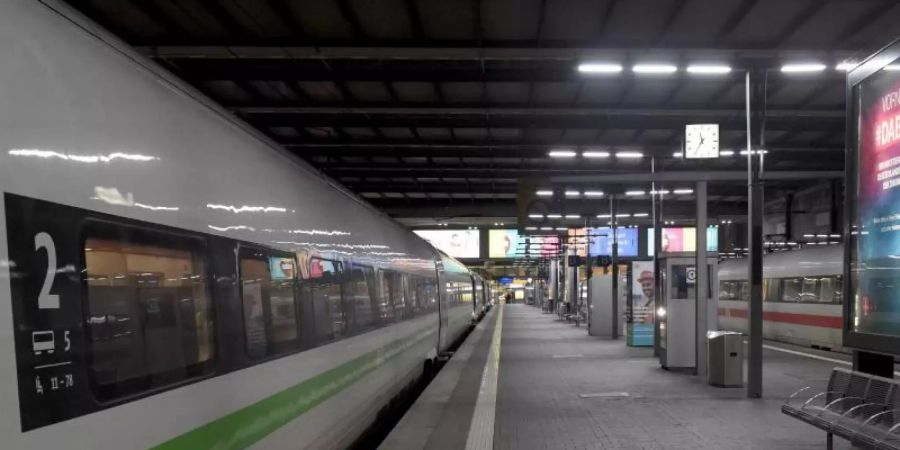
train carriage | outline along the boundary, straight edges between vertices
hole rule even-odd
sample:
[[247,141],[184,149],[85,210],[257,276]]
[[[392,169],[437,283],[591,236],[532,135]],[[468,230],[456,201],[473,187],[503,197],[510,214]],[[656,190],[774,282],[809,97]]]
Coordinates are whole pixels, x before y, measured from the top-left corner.
[[[842,350],[842,278],[843,251],[841,245],[826,245],[764,255],[763,260],[764,296],[763,335],[766,339],[825,349]],[[747,332],[747,301],[749,294],[747,283],[747,259],[736,259],[719,262],[719,291],[718,310],[719,328]]]

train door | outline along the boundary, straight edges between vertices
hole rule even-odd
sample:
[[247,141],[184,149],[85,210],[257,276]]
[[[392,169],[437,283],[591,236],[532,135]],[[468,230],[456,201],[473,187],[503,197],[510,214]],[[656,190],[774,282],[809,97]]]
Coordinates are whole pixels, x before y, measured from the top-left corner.
[[447,279],[440,259],[436,258],[437,289],[439,321],[439,328],[438,332],[439,336],[438,345],[439,352],[446,350],[450,345],[448,309],[447,288]]

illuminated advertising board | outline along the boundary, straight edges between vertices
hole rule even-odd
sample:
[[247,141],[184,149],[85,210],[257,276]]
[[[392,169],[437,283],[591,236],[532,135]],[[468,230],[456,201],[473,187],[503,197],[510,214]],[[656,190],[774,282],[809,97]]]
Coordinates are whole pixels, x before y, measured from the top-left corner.
[[539,235],[535,236],[527,235],[520,235],[516,229],[491,229],[489,232],[489,258],[514,258],[537,257],[552,257],[557,255],[560,241],[558,236],[552,235]]
[[418,235],[429,242],[434,246],[453,258],[478,258],[480,250],[480,239],[478,230],[412,230]]
[[[690,252],[696,252],[696,229],[693,227],[685,227],[681,228],[662,228],[662,243],[661,247],[663,253]],[[707,251],[716,252],[718,248],[718,227],[707,227]],[[647,231],[648,239],[648,246],[647,248],[648,256],[653,256],[655,247],[654,229],[649,227]]]
[[855,187],[847,190],[856,194],[849,217],[852,232],[849,241],[850,267],[857,277],[851,277],[849,315],[849,331],[871,336],[862,341],[850,340],[853,346],[876,348],[894,353],[900,353],[900,349],[890,343],[890,338],[900,337],[900,71],[891,68],[900,69],[900,59],[895,59],[900,52],[900,43],[894,45],[892,66],[862,68],[863,77],[853,89],[854,99],[850,108],[856,109],[853,133],[856,139],[848,147],[856,146],[854,162],[848,170],[848,184],[855,180]]

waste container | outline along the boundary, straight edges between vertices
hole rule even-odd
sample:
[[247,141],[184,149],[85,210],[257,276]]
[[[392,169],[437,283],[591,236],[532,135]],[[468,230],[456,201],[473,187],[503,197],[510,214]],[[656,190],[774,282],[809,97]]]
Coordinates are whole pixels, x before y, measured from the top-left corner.
[[723,331],[711,331],[707,333],[708,356],[708,382],[712,385],[722,387],[743,387],[743,335],[737,332]]

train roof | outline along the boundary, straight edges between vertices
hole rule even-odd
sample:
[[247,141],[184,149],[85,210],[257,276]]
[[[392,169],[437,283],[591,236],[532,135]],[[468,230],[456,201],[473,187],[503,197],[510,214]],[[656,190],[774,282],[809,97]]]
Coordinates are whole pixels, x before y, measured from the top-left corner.
[[[763,278],[787,278],[807,276],[837,275],[843,273],[843,245],[828,245],[827,246],[807,247],[803,249],[773,253],[765,255],[763,261]],[[718,264],[718,275],[720,280],[739,280],[747,278],[747,258],[742,258],[723,261]]]

